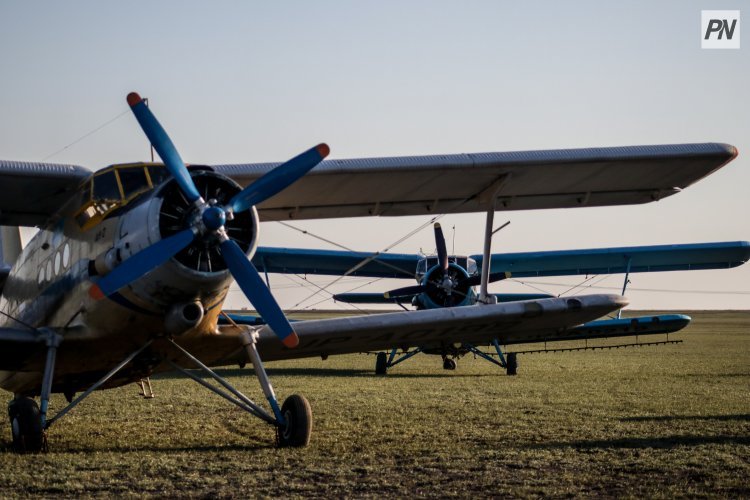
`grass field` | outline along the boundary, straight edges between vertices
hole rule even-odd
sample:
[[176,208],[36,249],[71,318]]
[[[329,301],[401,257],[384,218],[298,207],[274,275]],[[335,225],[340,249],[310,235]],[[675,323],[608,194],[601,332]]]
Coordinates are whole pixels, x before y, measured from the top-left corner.
[[[272,428],[246,415],[191,381],[169,377],[154,380],[155,400],[141,399],[135,385],[95,394],[49,431],[50,454],[18,456],[9,451],[9,423],[1,420],[0,496],[267,496],[578,496],[582,495],[648,497],[700,496],[749,497],[750,489],[750,312],[699,312],[680,345],[603,351],[521,355],[519,375],[512,378],[485,362],[463,357],[456,372],[444,372],[438,357],[418,356],[394,369],[385,377],[373,376],[374,356],[358,355],[273,363],[267,366],[280,398],[299,391],[311,401],[315,420],[311,445],[304,449],[275,449]],[[263,400],[257,383],[248,370],[227,369],[222,372],[253,398]],[[65,400],[55,395],[52,408],[60,408]]]

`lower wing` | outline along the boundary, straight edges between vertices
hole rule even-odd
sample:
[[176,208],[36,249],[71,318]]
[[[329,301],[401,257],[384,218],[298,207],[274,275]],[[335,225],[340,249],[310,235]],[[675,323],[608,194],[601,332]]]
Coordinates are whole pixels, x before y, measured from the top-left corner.
[[[377,314],[295,322],[294,326],[301,343],[294,349],[284,348],[267,325],[259,328],[258,347],[263,360],[277,360],[362,352],[399,347],[461,343],[484,344],[496,339],[503,343],[534,342],[551,339],[565,340],[568,335],[580,335],[573,328],[626,306],[626,298],[616,295],[590,295],[571,298],[557,298],[489,305]],[[248,361],[238,339],[245,326],[221,325],[219,334],[184,339],[181,344],[209,364],[218,366]]]

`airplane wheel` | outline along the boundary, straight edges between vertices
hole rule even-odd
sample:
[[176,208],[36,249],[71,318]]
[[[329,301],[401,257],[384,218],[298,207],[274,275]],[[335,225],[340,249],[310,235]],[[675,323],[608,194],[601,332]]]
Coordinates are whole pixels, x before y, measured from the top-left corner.
[[302,395],[290,395],[284,402],[281,409],[281,413],[284,418],[285,422],[284,426],[277,427],[278,447],[302,447],[309,444],[312,428],[312,411],[309,403]]
[[377,355],[376,360],[375,375],[385,375],[387,372],[387,354],[384,352],[379,352]]
[[454,359],[446,358],[444,358],[443,363],[443,368],[446,370],[455,370],[457,365]]
[[517,375],[518,366],[517,353],[509,353],[507,356],[506,367],[506,371],[507,375],[513,376]]
[[12,400],[8,408],[11,425],[12,438],[14,451],[18,453],[37,453],[46,450],[46,437],[41,422],[41,415],[37,404],[34,399],[27,397],[22,397]]

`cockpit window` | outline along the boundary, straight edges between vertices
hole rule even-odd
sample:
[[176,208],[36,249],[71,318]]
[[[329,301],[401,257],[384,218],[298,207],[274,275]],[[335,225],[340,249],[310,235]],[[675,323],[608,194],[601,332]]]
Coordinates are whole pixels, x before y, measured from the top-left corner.
[[119,176],[125,198],[129,198],[133,195],[139,192],[149,188],[148,181],[146,177],[145,170],[142,168],[133,168],[125,169],[125,168],[118,171]]
[[165,167],[161,166],[149,166],[148,171],[152,184],[155,187],[159,185],[169,177],[170,177],[169,171]]
[[120,200],[121,196],[116,177],[115,172],[113,170],[94,176],[94,199],[99,200]]
[[129,164],[125,165],[115,165],[94,174],[88,184],[82,188],[82,205],[75,217],[81,227],[85,230],[92,228],[106,218],[107,214],[127,204],[141,193],[151,189],[169,174],[166,168],[143,164]]

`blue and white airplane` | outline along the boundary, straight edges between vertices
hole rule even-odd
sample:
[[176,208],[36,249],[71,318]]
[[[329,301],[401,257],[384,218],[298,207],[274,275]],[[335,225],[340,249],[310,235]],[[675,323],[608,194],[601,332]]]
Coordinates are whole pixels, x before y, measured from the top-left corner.
[[[291,325],[250,260],[258,250],[260,221],[274,220],[476,212],[511,210],[619,205],[653,202],[676,193],[728,163],[738,154],[734,147],[716,143],[322,161],[330,150],[323,143],[282,164],[185,165],[164,129],[137,93],[126,99],[141,127],[164,163],[120,163],[95,172],[73,165],[0,161],[2,248],[0,315],[0,387],[14,394],[9,409],[14,450],[35,452],[46,449],[48,429],[94,391],[136,382],[155,373],[178,370],[275,428],[279,446],[305,446],[310,440],[312,420],[310,405],[304,397],[292,394],[280,405],[261,361],[389,349],[394,346],[531,342],[577,336],[575,327],[622,308],[628,302],[620,295],[590,295],[571,298],[549,298],[475,307],[445,308],[300,322]],[[251,362],[271,410],[249,399],[209,367]],[[235,280],[267,325],[259,327],[239,324],[221,312],[231,281]],[[21,249],[19,225],[40,228],[31,241]],[[51,412],[50,394],[64,393],[69,405]],[[184,366],[200,368],[219,385],[210,384]]]
[[[383,254],[379,253],[260,247],[252,259],[255,266],[266,273],[283,273],[415,279],[418,284],[380,293],[342,293],[333,295],[333,300],[356,304],[399,304],[410,304],[419,310],[544,299],[554,297],[546,294],[488,293],[485,287],[477,291],[484,279],[487,284],[513,277],[517,278],[584,275],[589,276],[624,274],[622,294],[626,292],[630,274],[637,273],[718,269],[727,269],[741,265],[750,259],[750,243],[744,241],[670,245],[662,245],[493,254],[464,256],[448,255],[441,226],[437,222],[434,226],[437,255],[430,256],[415,254]],[[380,352],[377,356],[375,374],[385,374],[387,370],[418,353],[441,355],[444,369],[455,370],[457,358],[472,353],[498,365],[512,375],[517,374],[518,362],[515,352],[503,354],[498,340],[492,340],[497,360],[470,343],[453,344],[429,343],[415,346],[399,355],[399,346],[394,346],[388,353]],[[673,314],[621,319],[618,312],[617,319],[599,320],[581,325],[566,334],[565,339],[626,336],[671,333],[686,327],[690,321],[689,316]],[[482,265],[487,259],[491,263],[488,267]]]

